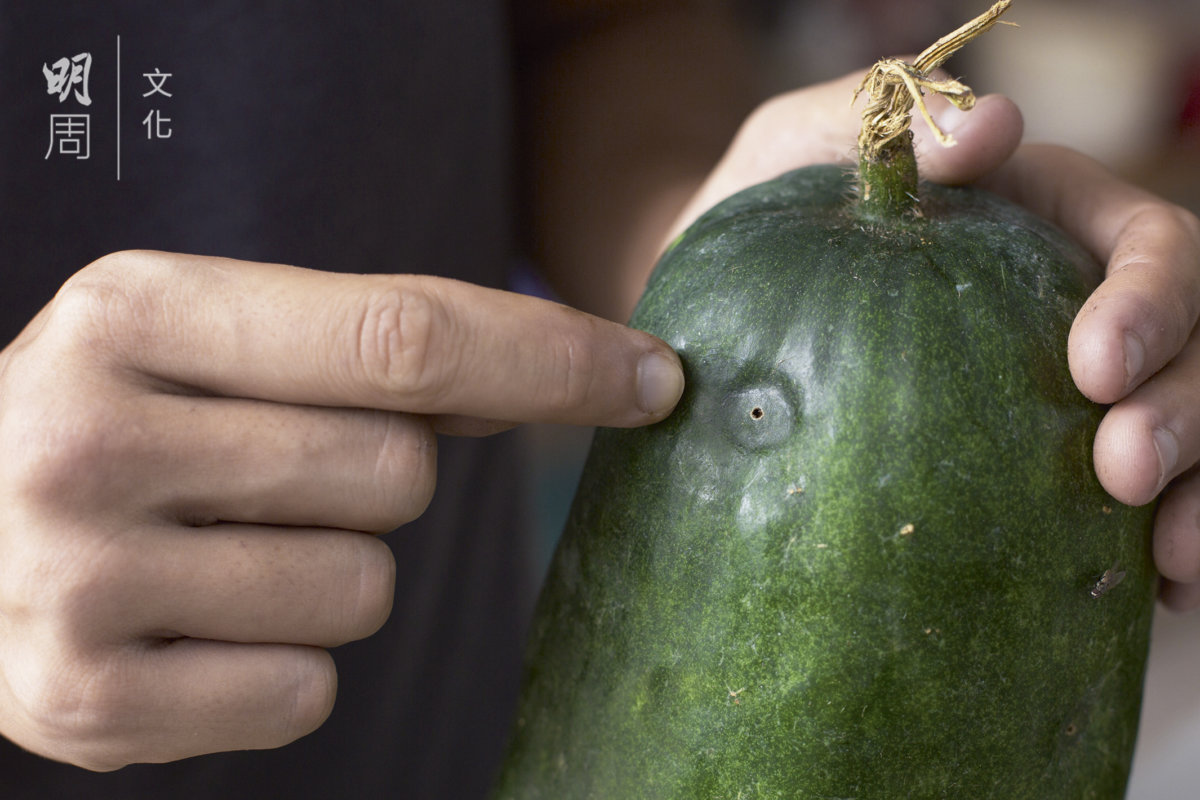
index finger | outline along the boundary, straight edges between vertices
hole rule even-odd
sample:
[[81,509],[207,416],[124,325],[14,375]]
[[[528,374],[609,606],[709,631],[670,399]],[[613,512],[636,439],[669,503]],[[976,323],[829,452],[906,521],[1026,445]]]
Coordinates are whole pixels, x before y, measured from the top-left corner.
[[108,256],[75,276],[55,300],[103,327],[102,335],[92,337],[110,363],[163,380],[215,394],[303,404],[364,407],[427,414],[455,414],[515,422],[538,421],[627,427],[656,421],[670,412],[682,392],[683,378],[678,358],[666,344],[650,335],[544,300],[430,276],[335,274],[282,265],[150,252],[132,252]]

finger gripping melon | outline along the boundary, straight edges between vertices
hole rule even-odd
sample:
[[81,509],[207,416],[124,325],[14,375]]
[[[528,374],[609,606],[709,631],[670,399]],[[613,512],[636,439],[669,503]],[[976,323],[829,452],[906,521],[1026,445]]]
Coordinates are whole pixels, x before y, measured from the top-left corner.
[[1106,495],[1093,474],[1090,444],[1103,411],[1076,391],[1064,356],[1068,327],[1086,295],[1087,255],[1046,223],[984,191],[923,186],[919,212],[872,219],[852,203],[854,177],[841,167],[808,167],[735,195],[700,218],[660,260],[632,323],[667,340],[682,356],[688,387],[674,415],[649,429],[599,430],[534,622],[517,722],[496,794],[498,798],[731,800],[757,798],[1120,798],[1135,738],[1155,583],[1148,545],[1151,510],[1127,508]]

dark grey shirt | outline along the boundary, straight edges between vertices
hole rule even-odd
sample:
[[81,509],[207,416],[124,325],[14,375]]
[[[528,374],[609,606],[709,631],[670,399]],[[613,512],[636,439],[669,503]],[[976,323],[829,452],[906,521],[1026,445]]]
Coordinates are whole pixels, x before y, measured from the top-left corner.
[[[291,263],[333,271],[433,273],[501,287],[512,250],[509,193],[511,139],[509,53],[504,3],[485,0],[399,0],[385,3],[243,2],[170,3],[132,0],[109,2],[20,0],[0,4],[0,337],[8,342],[69,275],[106,251],[151,248]],[[6,798],[236,798],[245,797],[468,798],[482,796],[505,735],[517,679],[521,630],[533,591],[519,516],[515,441],[501,438],[441,441],[438,494],[424,518],[389,536],[399,567],[395,608],[385,629],[369,640],[336,649],[340,692],[333,716],[317,733],[280,750],[207,756],[164,766],[136,766],[101,775],[46,761],[0,740],[0,793]],[[62,57],[80,67],[89,53],[87,105],[69,83],[66,99],[47,92]],[[79,158],[71,127],[59,127],[87,114],[88,159]]]

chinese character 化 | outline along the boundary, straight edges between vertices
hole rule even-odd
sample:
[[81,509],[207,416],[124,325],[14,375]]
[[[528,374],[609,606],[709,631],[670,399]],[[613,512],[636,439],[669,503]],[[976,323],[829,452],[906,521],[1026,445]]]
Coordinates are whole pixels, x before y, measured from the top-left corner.
[[147,128],[147,139],[157,138],[163,139],[171,137],[172,131],[169,127],[165,127],[163,123],[169,123],[172,119],[162,116],[160,110],[152,109],[141,123]]
[[61,103],[65,100],[75,86],[75,96],[78,102],[85,106],[91,105],[88,84],[92,57],[90,52],[83,52],[71,58],[64,57],[55,61],[52,68],[43,63],[43,72],[47,82],[47,94],[57,94]]
[[57,153],[64,155],[73,155],[80,160],[88,159],[90,154],[90,114],[51,114],[50,119],[50,146],[44,158],[48,159],[57,144]]

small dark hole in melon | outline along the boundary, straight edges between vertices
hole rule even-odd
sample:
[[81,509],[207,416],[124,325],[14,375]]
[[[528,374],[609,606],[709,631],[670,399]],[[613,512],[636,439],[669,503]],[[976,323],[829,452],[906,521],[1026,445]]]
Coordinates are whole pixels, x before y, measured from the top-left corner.
[[764,410],[760,407],[754,407],[750,413],[751,418],[755,420],[760,420],[764,418],[765,414]]
[[1069,723],[1065,729],[1065,734],[1068,736],[1074,736],[1078,731],[1077,726],[1073,723]]

